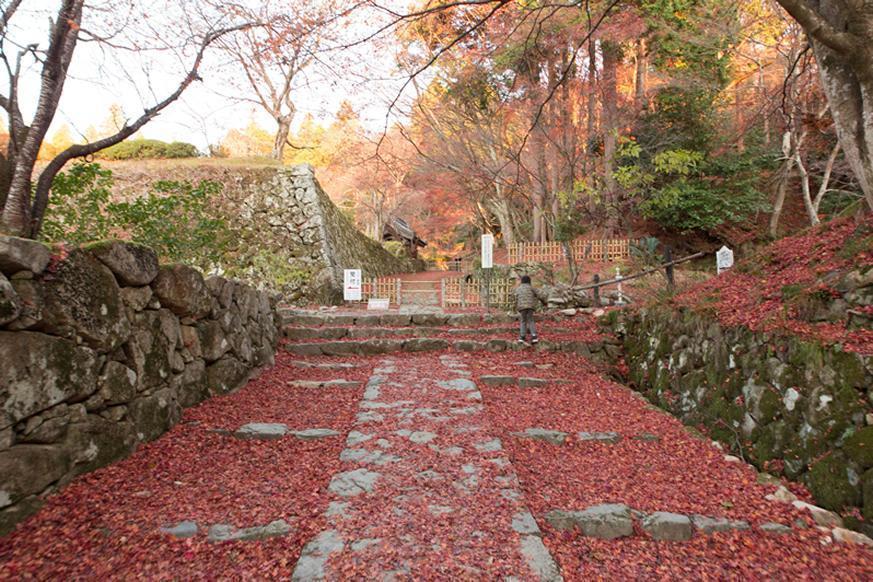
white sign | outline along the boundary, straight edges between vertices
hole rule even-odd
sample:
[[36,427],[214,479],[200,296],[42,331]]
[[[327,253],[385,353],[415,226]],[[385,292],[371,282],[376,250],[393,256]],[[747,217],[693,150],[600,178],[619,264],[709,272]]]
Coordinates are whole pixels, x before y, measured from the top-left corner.
[[718,274],[733,267],[734,263],[734,258],[733,251],[725,246],[723,246],[716,252],[717,264],[717,272]]
[[362,275],[360,269],[344,269],[344,301],[360,301],[362,298]]
[[481,264],[482,268],[493,268],[493,252],[494,238],[492,234],[484,234],[481,238]]
[[375,298],[371,298],[368,300],[367,309],[370,310],[389,310],[390,301],[389,299]]

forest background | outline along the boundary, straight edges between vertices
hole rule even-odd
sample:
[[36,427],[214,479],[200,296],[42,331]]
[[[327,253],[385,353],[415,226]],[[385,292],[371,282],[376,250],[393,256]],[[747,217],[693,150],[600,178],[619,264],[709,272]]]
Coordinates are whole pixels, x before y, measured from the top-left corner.
[[[266,165],[312,163],[325,188],[368,235],[378,239],[391,216],[402,216],[430,243],[425,256],[439,258],[470,252],[479,233],[494,232],[501,244],[566,240],[580,236],[653,236],[691,247],[718,242],[738,244],[777,236],[837,214],[865,208],[864,189],[839,138],[814,49],[799,22],[773,0],[623,0],[563,3],[488,1],[379,4],[323,0],[309,2],[205,3],[199,9],[166,0],[163,13],[131,3],[101,2],[77,24],[99,50],[103,74],[88,79],[71,76],[69,97],[59,101],[59,110],[39,147],[39,170],[77,144],[93,144],[133,129],[117,143],[84,157],[100,165],[68,166],[55,180],[42,238],[91,239],[146,215],[155,223],[186,208],[185,221],[199,221],[198,246],[222,217],[210,216],[210,184],[158,183],[140,203],[113,198],[112,170],[124,171],[122,160],[162,159],[165,164]],[[113,93],[114,79],[134,87],[146,110],[177,82],[166,56],[185,72],[193,54],[199,58],[191,94],[166,109],[175,122],[134,127],[141,111],[127,101],[96,100],[85,118],[71,113],[83,109],[83,95]],[[40,17],[53,14],[50,1],[18,8],[19,29],[3,19],[4,58],[11,80],[26,78],[20,63],[32,55],[31,73],[48,61],[20,38],[46,28]],[[138,10],[152,18],[147,26],[134,25]],[[7,161],[13,157],[7,113]]]

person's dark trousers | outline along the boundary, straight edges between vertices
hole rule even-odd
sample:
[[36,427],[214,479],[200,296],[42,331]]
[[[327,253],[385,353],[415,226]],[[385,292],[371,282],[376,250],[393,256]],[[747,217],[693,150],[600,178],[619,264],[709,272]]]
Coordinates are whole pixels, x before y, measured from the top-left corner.
[[529,333],[532,339],[537,338],[537,334],[534,321],[534,309],[524,309],[519,311],[520,317],[520,339],[525,340],[528,333]]

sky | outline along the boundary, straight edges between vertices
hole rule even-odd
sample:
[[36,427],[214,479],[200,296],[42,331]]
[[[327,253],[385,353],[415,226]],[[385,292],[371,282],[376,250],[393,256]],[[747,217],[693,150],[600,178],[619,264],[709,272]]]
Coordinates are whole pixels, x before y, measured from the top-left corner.
[[[132,4],[118,0],[95,0],[83,20],[83,29],[120,32],[113,39],[113,44],[146,46],[153,50],[133,51],[111,47],[105,43],[80,42],[74,57],[59,109],[48,137],[63,125],[69,126],[74,136],[83,136],[90,127],[100,127],[106,120],[112,104],[120,105],[126,117],[133,118],[176,88],[194,54],[176,46],[194,25],[189,11],[192,0],[134,0],[149,16],[145,20],[140,13],[111,12],[113,3]],[[377,45],[369,44],[346,50],[320,53],[317,62],[300,77],[293,94],[297,110],[295,126],[308,115],[328,125],[342,102],[347,99],[358,112],[365,127],[374,132],[381,131],[386,123],[387,105],[402,83],[394,65],[394,47],[390,41]],[[209,143],[219,143],[229,129],[246,127],[252,120],[271,132],[276,124],[257,105],[237,99],[245,94],[244,83],[232,82],[242,75],[219,50],[210,50],[201,69],[202,81],[191,85],[181,98],[140,131],[142,136],[170,141],[177,140],[191,142],[204,151]],[[17,52],[14,44],[47,43],[48,18],[59,2],[48,0],[30,0],[23,3],[10,28],[10,40],[4,47],[8,55]],[[39,88],[39,69],[31,63],[25,70],[20,91],[24,116],[30,118]],[[362,15],[341,32],[347,38],[362,38],[377,24],[372,15]]]

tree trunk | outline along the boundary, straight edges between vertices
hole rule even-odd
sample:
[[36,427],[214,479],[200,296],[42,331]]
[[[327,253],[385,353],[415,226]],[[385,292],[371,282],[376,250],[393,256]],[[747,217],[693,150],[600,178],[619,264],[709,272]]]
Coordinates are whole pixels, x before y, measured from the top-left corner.
[[644,108],[646,104],[647,71],[648,65],[646,42],[644,38],[640,38],[637,42],[635,61],[636,59],[635,74],[635,91],[634,96],[635,105],[638,110]]
[[511,215],[511,211],[506,200],[500,199],[492,201],[489,205],[499,223],[504,245],[507,247],[515,242],[515,237],[514,228]]
[[777,239],[778,233],[778,226],[783,208],[788,186],[790,180],[793,161],[789,159],[784,162],[780,175],[779,182],[777,188],[777,195],[774,202],[773,211],[770,218],[769,229],[770,236]]
[[855,174],[867,202],[868,210],[873,210],[873,44],[869,43],[873,27],[873,11],[869,0],[850,2],[843,0],[777,0],[799,22],[810,38],[823,86],[845,158]]
[[616,151],[617,111],[617,69],[621,53],[620,45],[610,42],[603,42],[602,46],[603,60],[603,118],[602,129],[604,144],[603,167],[604,191],[609,225],[612,230],[617,229],[619,216],[617,184],[614,178],[614,160]]
[[592,160],[593,156],[590,150],[590,146],[596,134],[597,126],[596,122],[597,108],[597,72],[596,43],[592,38],[588,43],[588,80],[587,103],[587,132],[586,136],[588,145],[586,149],[587,154],[586,159],[586,173],[588,169],[588,165]]
[[284,151],[288,138],[290,132],[290,128],[293,116],[283,115],[285,116],[278,116],[276,119],[278,125],[271,156],[276,161],[283,161]]
[[873,56],[869,57],[866,63],[866,78],[860,78],[855,70],[848,64],[838,57],[834,51],[813,40],[814,51],[819,67],[820,74],[842,149],[846,160],[856,176],[869,208],[873,211]]
[[813,205],[811,194],[809,175],[804,165],[799,151],[797,151],[794,158],[794,162],[798,169],[801,180],[802,198],[806,209],[811,226],[817,226],[820,222],[817,213]]

